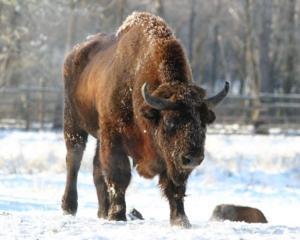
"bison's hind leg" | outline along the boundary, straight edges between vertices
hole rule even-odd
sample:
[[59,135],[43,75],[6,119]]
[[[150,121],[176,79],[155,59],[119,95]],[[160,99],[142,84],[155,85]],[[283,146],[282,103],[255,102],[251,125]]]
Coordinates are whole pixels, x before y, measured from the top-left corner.
[[107,188],[102,171],[101,164],[99,156],[100,155],[99,150],[99,141],[97,141],[96,153],[95,154],[93,164],[93,173],[94,183],[96,188],[98,200],[99,209],[98,212],[98,217],[106,219],[108,217],[109,203],[109,197]]
[[80,166],[84,150],[86,145],[87,139],[88,134],[75,125],[70,119],[66,119],[65,115],[65,124],[64,129],[65,141],[67,149],[66,164],[67,171],[67,175],[66,184],[61,206],[64,211],[64,213],[69,214],[75,215],[77,211],[78,202],[77,185],[77,181],[78,173]]

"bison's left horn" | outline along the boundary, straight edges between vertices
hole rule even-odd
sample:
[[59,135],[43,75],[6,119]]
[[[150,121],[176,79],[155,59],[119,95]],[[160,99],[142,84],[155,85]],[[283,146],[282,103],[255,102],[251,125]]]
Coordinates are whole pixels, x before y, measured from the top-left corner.
[[153,96],[149,93],[148,88],[148,84],[146,83],[144,83],[141,89],[142,93],[142,95],[146,103],[153,108],[159,110],[169,110],[178,108],[179,104],[163,98]]
[[217,94],[214,96],[207,99],[205,99],[205,101],[210,107],[214,107],[216,106],[225,98],[228,93],[230,86],[229,82],[227,81],[226,80],[224,88]]

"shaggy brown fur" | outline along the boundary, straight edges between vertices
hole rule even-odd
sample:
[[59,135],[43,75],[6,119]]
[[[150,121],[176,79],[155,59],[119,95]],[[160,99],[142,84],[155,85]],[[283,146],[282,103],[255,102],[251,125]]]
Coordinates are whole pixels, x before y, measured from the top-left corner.
[[211,217],[211,220],[218,220],[218,221],[222,220],[239,221],[243,221],[249,223],[267,223],[267,220],[264,215],[259,209],[250,207],[249,207],[224,204],[216,206]]
[[[94,180],[99,202],[98,216],[115,220],[126,220],[125,191],[130,181],[131,171],[128,156],[131,156],[140,175],[150,179],[159,174],[159,183],[170,204],[171,223],[189,228],[190,224],[185,214],[183,201],[187,179],[191,171],[203,161],[206,125],[214,121],[215,117],[213,112],[204,101],[205,91],[193,84],[191,70],[181,45],[163,20],[148,13],[133,13],[120,28],[116,36],[110,36],[103,34],[98,34],[90,38],[85,42],[76,46],[66,58],[64,66],[65,95],[64,130],[67,152],[67,179],[65,191],[62,202],[62,207],[65,212],[75,215],[77,208],[77,176],[88,133],[99,139],[94,160]],[[171,110],[157,110],[146,104],[141,93],[142,85],[147,82],[152,96],[160,97],[175,102],[179,102],[181,107]],[[184,155],[194,160],[190,168],[186,168],[190,160]]]

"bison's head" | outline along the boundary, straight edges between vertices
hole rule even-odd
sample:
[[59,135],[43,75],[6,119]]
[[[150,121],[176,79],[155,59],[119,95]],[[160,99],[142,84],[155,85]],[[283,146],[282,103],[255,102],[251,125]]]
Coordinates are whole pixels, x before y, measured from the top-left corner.
[[164,83],[150,93],[150,87],[145,83],[142,88],[142,93],[145,103],[142,109],[142,113],[152,127],[151,127],[153,138],[163,159],[165,158],[168,174],[176,183],[180,174],[184,175],[188,174],[204,160],[204,146],[206,130],[206,126],[215,120],[215,115],[212,109],[227,95],[230,83],[226,82],[224,89],[214,97],[206,99],[204,90],[195,85]]

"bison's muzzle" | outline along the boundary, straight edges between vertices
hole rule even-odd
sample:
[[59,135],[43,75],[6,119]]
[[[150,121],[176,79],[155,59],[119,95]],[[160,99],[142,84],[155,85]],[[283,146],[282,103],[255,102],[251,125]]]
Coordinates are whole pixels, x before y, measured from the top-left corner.
[[181,160],[182,158],[182,168],[187,170],[191,170],[200,165],[204,158],[204,154],[198,155],[200,156],[195,156],[191,154],[186,154],[188,155],[182,155]]

